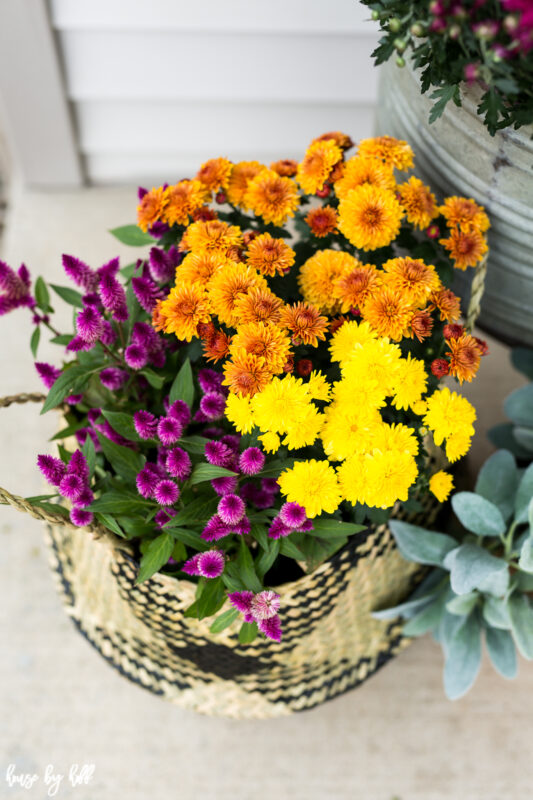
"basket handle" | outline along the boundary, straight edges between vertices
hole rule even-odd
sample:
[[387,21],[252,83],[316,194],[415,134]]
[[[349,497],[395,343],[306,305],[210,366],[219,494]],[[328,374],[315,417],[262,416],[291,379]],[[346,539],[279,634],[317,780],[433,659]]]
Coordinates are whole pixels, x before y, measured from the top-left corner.
[[484,293],[488,259],[489,252],[487,251],[481,261],[476,265],[471,287],[470,295],[465,324],[466,331],[471,334],[481,309],[481,300]]

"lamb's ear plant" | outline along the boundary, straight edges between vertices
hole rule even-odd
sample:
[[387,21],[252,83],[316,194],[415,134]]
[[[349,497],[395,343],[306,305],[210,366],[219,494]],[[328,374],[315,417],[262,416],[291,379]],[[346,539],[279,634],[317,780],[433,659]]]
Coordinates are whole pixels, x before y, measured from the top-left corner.
[[444,656],[444,688],[449,699],[457,699],[466,693],[475,681],[480,667],[483,638],[493,667],[505,678],[514,678],[517,672],[517,649],[525,659],[533,660],[533,606],[530,596],[533,591],[533,463],[525,470],[518,469],[513,453],[500,449],[486,461],[479,474],[474,492],[458,492],[452,496],[452,508],[466,532],[460,540],[446,534],[428,530],[397,520],[391,520],[389,524],[401,553],[407,559],[433,568],[406,603],[373,614],[379,619],[386,620],[401,616],[406,620],[404,634],[414,637],[430,632],[441,645]]
[[[503,447],[514,453],[518,460],[533,460],[533,382],[512,392],[506,399],[504,405],[504,411],[510,422],[498,424],[489,431],[489,438],[496,447]],[[512,351],[511,356],[513,366],[531,381],[533,381],[533,350],[525,348],[517,348]]]

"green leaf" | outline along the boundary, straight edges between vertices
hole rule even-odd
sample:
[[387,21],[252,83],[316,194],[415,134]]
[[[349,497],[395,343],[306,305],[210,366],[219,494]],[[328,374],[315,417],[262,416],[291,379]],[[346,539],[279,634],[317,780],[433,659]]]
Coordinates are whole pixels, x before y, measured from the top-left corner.
[[529,452],[529,459],[533,453],[533,428],[528,428],[519,426],[515,426],[513,430],[513,436],[519,446]]
[[418,563],[441,566],[447,553],[457,547],[457,541],[446,534],[426,530],[412,524],[397,520],[390,520],[390,527],[400,551],[404,558]]
[[450,580],[453,591],[459,595],[465,595],[476,589],[500,596],[504,594],[508,587],[509,575],[507,562],[490,554],[487,550],[474,544],[468,543],[462,545],[454,550],[447,559],[447,565],[450,570]]
[[36,359],[37,357],[37,353],[40,340],[40,327],[38,324],[33,331],[30,341],[30,348],[33,358]]
[[165,380],[164,376],[159,375],[149,368],[141,369],[139,374],[145,377],[148,382],[152,387],[156,389],[160,389],[163,387]]
[[142,264],[139,268],[137,265],[137,262],[133,262],[121,268],[120,272],[128,282],[138,272],[139,274],[142,273]]
[[162,533],[151,541],[141,559],[139,572],[136,580],[136,584],[141,583],[151,577],[163,567],[168,561],[171,555],[174,544],[172,537],[167,533]]
[[252,643],[258,635],[258,628],[256,622],[250,623],[243,622],[241,628],[239,632],[239,642],[244,645]]
[[216,511],[219,498],[210,496],[206,497],[202,496],[186,504],[185,508],[181,510],[164,526],[167,531],[174,527],[179,528],[185,528],[190,525],[203,526],[207,521]]
[[263,549],[262,550],[260,555],[256,557],[255,564],[255,570],[260,579],[264,578],[264,576],[273,565],[280,551],[280,540],[268,539],[268,543],[267,548]]
[[86,439],[82,447],[82,452],[85,457],[87,461],[89,472],[90,478],[92,478],[94,474],[96,461],[96,455],[94,443],[90,435],[87,435]]
[[481,649],[480,626],[475,613],[464,619],[464,620],[448,643],[448,650],[444,670],[444,686],[447,697],[452,700],[457,699],[464,695],[474,683],[480,668],[481,660]]
[[310,573],[341,549],[346,544],[348,540],[346,536],[334,537],[330,536],[326,539],[315,536],[306,536],[299,546],[305,557],[306,568],[306,572]]
[[110,463],[117,475],[118,475],[129,481],[135,481],[137,475],[143,467],[145,462],[145,457],[130,448],[119,445],[113,442],[101,433],[97,433],[102,450],[105,456]]
[[476,592],[471,592],[463,595],[457,595],[446,603],[446,608],[449,612],[460,616],[467,615],[471,612],[480,599],[480,595]]
[[483,617],[490,627],[505,630],[510,629],[511,625],[510,617],[508,611],[506,600],[501,598],[497,598],[489,595],[485,599],[483,607]]
[[189,485],[191,486],[220,477],[229,476],[235,476],[237,473],[222,467],[217,466],[206,463],[200,463],[195,466],[189,479]]
[[192,370],[190,360],[186,359],[175,378],[170,389],[169,400],[172,403],[179,399],[182,400],[191,408],[193,404],[195,392]]
[[96,519],[102,524],[117,535],[123,538],[127,538],[124,532],[120,526],[112,516],[108,514],[96,513]]
[[448,102],[453,99],[457,106],[461,104],[457,101],[459,97],[459,88],[456,84],[448,85],[445,85],[435,90],[430,96],[431,99],[435,101],[430,111],[429,118],[429,123],[431,124],[441,117]]
[[107,513],[115,515],[124,515],[128,516],[145,515],[154,505],[144,501],[138,496],[125,493],[106,491],[102,496],[94,501],[88,508],[88,510],[101,513]]
[[298,547],[291,538],[295,535],[293,534],[283,538],[280,542],[280,553],[284,555],[297,561],[305,561],[305,555]]
[[184,437],[177,443],[188,452],[194,455],[204,455],[205,451],[205,444],[209,441],[207,438],[193,435],[193,436]]
[[494,667],[504,678],[511,679],[517,676],[517,661],[516,650],[512,635],[507,631],[489,628],[485,632],[487,649],[489,656]]
[[245,542],[243,537],[241,537],[240,542],[239,553],[237,559],[237,563],[239,570],[239,574],[247,589],[252,591],[255,593],[261,592],[263,588],[262,584],[256,574],[252,557],[248,547]]
[[75,334],[61,334],[54,337],[50,340],[52,344],[64,345],[68,345],[72,339]]
[[136,431],[132,415],[121,412],[102,410],[102,415],[109,423],[114,430],[126,439],[133,441],[143,441]]
[[475,488],[475,492],[491,502],[499,508],[505,519],[509,518],[513,511],[515,494],[518,486],[519,476],[514,457],[508,450],[499,450],[486,460],[479,473]]
[[411,637],[422,635],[438,627],[442,617],[445,601],[447,595],[443,592],[430,603],[425,606],[412,617],[406,624],[403,629],[404,635]]
[[226,600],[226,594],[223,581],[218,577],[213,579],[205,579],[205,585],[201,593],[196,602],[198,620],[212,615],[220,609]]
[[81,308],[83,307],[83,303],[82,294],[75,290],[68,287],[64,287],[51,284],[49,285],[55,293],[62,299],[69,304],[76,307]]
[[530,502],[533,496],[533,463],[528,466],[521,479],[517,492],[515,500],[515,522],[519,523],[526,522],[528,518],[528,511]]
[[512,630],[516,644],[523,657],[529,660],[533,659],[533,612],[530,601],[525,595],[514,592],[508,600],[508,607]]
[[506,532],[506,524],[498,507],[483,497],[472,492],[460,492],[453,495],[451,500],[453,509],[456,515],[465,528],[481,536],[501,536]]
[[294,466],[295,460],[294,458],[289,458],[287,459],[278,459],[268,460],[260,474],[259,477],[278,477],[283,470],[290,469]]
[[135,225],[125,225],[110,230],[109,232],[122,243],[131,246],[142,246],[152,244],[154,244],[154,238],[147,233],[145,233]]
[[[165,525],[164,529],[170,533],[175,538],[198,551],[204,551],[209,549],[210,545],[197,533],[186,528],[172,527],[169,525]],[[173,522],[175,518],[171,520]]]
[[[533,574],[533,537],[529,536],[523,544],[520,553],[519,566],[522,571]],[[533,509],[533,500],[529,507]]]
[[495,447],[510,450],[517,458],[526,459],[531,459],[531,452],[520,445],[516,440],[514,436],[515,426],[511,423],[503,423],[489,428],[488,435],[489,439]]
[[432,594],[410,600],[393,607],[372,612],[372,617],[382,621],[392,620],[398,617],[403,617],[409,619],[417,612],[429,605],[436,596],[433,592]]
[[180,562],[184,562],[187,558],[187,549],[183,543],[179,541],[175,541],[172,552],[172,557],[175,561]]
[[343,522],[334,518],[330,518],[318,517],[313,520],[313,530],[308,533],[313,536],[318,536],[322,538],[339,537],[345,537],[366,530],[367,526],[353,523]]
[[528,427],[533,427],[533,384],[528,385],[518,389],[508,395],[504,402],[504,410],[508,418],[516,424]]
[[511,350],[511,360],[514,367],[520,372],[525,375],[528,379],[533,381],[533,349],[517,347]]
[[238,609],[234,608],[230,608],[217,617],[210,627],[210,632],[215,633],[220,633],[228,627],[238,618],[239,614]]
[[79,366],[74,366],[64,370],[54,383],[49,392],[42,408],[41,415],[60,404],[67,395],[79,393],[77,392],[86,386],[87,378],[87,368]]
[[35,282],[34,291],[35,299],[39,308],[44,311],[47,312],[51,310],[50,303],[50,298],[49,294],[48,289],[42,277],[39,276]]

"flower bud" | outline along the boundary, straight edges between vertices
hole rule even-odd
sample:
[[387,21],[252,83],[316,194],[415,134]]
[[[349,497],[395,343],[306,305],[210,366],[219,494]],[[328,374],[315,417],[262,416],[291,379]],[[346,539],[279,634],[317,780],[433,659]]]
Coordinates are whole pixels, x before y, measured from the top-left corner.
[[321,189],[317,190],[315,194],[316,194],[317,197],[324,198],[328,197],[331,191],[331,188],[328,183],[324,183],[324,184]]
[[397,52],[401,54],[406,50],[407,46],[407,41],[405,40],[406,39],[396,38],[393,43],[395,48]]
[[398,56],[396,59],[396,65],[400,68],[406,67],[405,66],[406,63],[405,60],[402,56]]
[[394,17],[389,20],[388,26],[390,31],[394,33],[396,33],[400,31],[401,27],[401,21],[398,17]]
[[423,37],[426,31],[425,28],[421,22],[417,22],[410,26],[410,32],[413,36],[418,37]]

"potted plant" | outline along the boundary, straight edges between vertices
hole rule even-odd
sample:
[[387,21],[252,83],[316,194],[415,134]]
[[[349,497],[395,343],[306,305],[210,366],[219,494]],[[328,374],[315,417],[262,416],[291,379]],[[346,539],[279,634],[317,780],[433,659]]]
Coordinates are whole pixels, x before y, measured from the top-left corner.
[[[123,243],[152,249],[126,267],[114,259],[95,270],[71,254],[62,258],[71,286],[49,286],[39,277],[32,288],[28,270],[0,264],[1,312],[29,308],[35,326],[30,346],[48,395],[4,398],[0,405],[44,399],[43,412],[59,409],[63,423],[54,438],[58,454],[39,454],[38,464],[52,491],[27,499],[0,489],[1,500],[48,522],[53,564],[68,611],[83,634],[120,672],[175,703],[206,712],[240,716],[275,716],[315,705],[361,682],[406,644],[398,622],[386,625],[370,616],[373,609],[401,601],[416,581],[420,569],[401,558],[387,524],[391,515],[430,524],[454,483],[447,466],[469,450],[476,412],[466,399],[439,383],[446,374],[460,382],[473,380],[487,346],[459,323],[459,300],[448,287],[456,268],[468,267],[454,246],[462,230],[419,179],[400,177],[414,162],[410,146],[393,138],[363,141],[349,159],[350,137],[335,131],[313,140],[300,163],[283,160],[266,167],[257,162],[207,161],[194,178],[139,192],[138,223],[111,231]],[[473,325],[484,276],[486,214],[476,206],[480,248],[470,263],[477,270],[478,290],[467,325]],[[73,306],[73,331],[56,331],[51,317],[56,296]],[[64,355],[58,367],[37,360],[41,333],[49,333]]]
[[[378,132],[389,132],[410,142],[417,152],[418,174],[442,195],[458,192],[485,205],[492,223],[490,266],[480,324],[505,341],[533,345],[533,329],[530,311],[533,301],[533,182],[530,175],[533,162],[533,97],[530,89],[533,81],[533,18],[529,4],[518,0],[496,0],[490,2],[439,0],[394,0],[382,3],[364,0],[384,33],[374,54],[377,65],[386,61],[381,78],[376,122]],[[461,295],[468,291],[465,280],[458,284]]]

